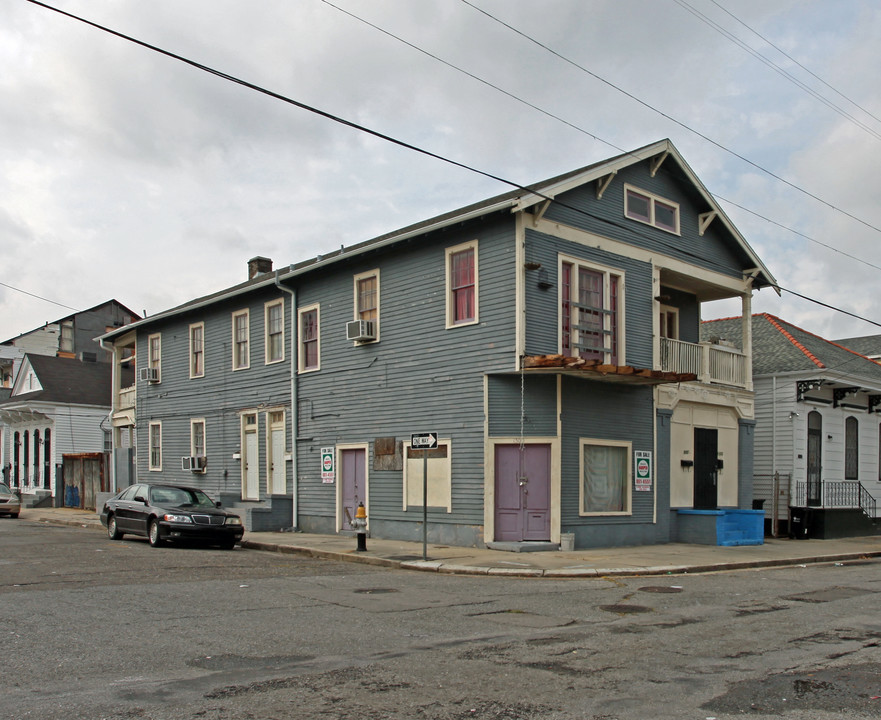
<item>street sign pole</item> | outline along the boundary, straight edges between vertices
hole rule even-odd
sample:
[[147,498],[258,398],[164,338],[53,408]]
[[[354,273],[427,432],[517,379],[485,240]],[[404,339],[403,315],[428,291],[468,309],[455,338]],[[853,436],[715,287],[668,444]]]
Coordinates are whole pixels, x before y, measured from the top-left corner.
[[427,485],[427,462],[428,450],[423,448],[423,561],[427,561]]
[[437,434],[433,432],[431,433],[417,433],[411,434],[411,449],[420,449],[423,453],[423,561],[427,561],[427,510],[428,506],[427,493],[428,486],[427,479],[427,467],[428,451],[437,448]]

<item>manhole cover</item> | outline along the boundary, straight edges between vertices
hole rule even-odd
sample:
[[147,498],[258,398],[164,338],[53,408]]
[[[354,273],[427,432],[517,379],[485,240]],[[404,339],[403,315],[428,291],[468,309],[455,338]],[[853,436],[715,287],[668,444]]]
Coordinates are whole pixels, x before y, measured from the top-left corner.
[[362,589],[357,589],[353,591],[356,594],[378,594],[395,593],[400,591],[393,588],[364,588]]
[[608,605],[600,606],[601,610],[618,614],[634,614],[651,612],[651,608],[635,605],[615,604],[613,605]]
[[681,593],[684,589],[680,586],[648,586],[639,588],[639,591],[651,593]]

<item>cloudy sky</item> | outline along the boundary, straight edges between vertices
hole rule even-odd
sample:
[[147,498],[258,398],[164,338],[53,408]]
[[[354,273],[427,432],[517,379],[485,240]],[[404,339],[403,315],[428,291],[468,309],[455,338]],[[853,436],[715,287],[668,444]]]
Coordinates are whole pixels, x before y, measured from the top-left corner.
[[[231,0],[48,0],[50,5],[303,103],[516,183],[528,184],[666,137],[673,141],[783,287],[881,324],[881,4],[874,0],[372,0],[264,0],[254,4]],[[352,244],[507,190],[508,186],[379,140],[23,0],[3,0],[0,10],[0,341],[110,298],[148,315],[245,280],[247,259],[267,255],[279,267]],[[881,328],[784,293],[763,290],[754,298],[754,310],[771,312],[828,338],[881,333]],[[739,312],[739,303],[704,307],[706,319]]]

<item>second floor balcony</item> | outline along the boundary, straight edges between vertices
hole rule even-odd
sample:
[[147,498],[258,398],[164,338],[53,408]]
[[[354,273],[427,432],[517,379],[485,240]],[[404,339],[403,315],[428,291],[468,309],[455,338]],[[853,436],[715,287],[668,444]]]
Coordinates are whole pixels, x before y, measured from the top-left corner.
[[727,385],[744,388],[748,387],[746,355],[740,350],[730,346],[712,343],[694,343],[664,337],[660,339],[660,363],[662,372],[688,373],[697,375],[697,381],[702,383]]

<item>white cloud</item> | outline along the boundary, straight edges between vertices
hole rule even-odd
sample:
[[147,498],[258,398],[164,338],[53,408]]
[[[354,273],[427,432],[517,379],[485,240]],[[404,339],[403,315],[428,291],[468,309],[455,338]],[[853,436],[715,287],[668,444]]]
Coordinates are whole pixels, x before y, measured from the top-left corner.
[[[5,251],[0,281],[73,307],[88,307],[111,297],[150,314],[243,280],[248,257],[270,255],[278,267],[362,240],[508,189],[494,182],[367,136],[30,4],[7,7],[0,40],[0,225]],[[877,233],[793,190],[459,2],[339,0],[339,5],[584,130],[571,128],[418,52],[318,0],[245,4],[228,0],[134,3],[56,0],[66,10],[300,101],[523,184],[616,154],[606,142],[627,149],[670,136],[710,190],[812,237],[881,264]],[[479,5],[602,77],[757,164],[881,227],[881,211],[872,193],[881,144],[793,86],[674,2],[551,0],[540,11],[524,0],[475,0]],[[869,0],[847,3],[738,1],[724,6],[853,99],[881,116],[875,69],[881,65],[881,8]],[[880,320],[878,292],[866,267],[731,207],[729,214],[783,285]],[[763,291],[754,303],[813,330],[856,334],[875,330],[812,305]],[[0,338],[11,337],[68,311],[0,286]],[[691,5],[757,47],[762,43],[708,0],[689,0]],[[829,91],[766,45],[762,51],[825,94]],[[831,95],[879,132],[881,124]]]

